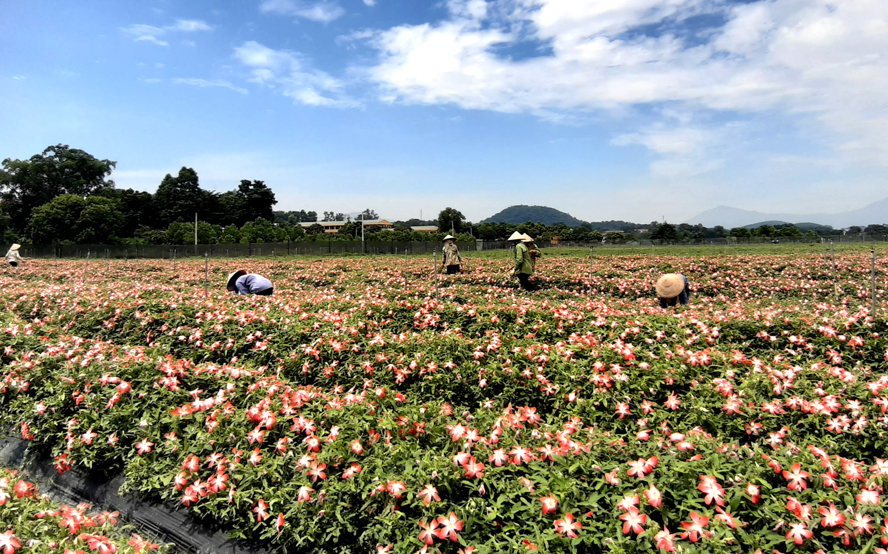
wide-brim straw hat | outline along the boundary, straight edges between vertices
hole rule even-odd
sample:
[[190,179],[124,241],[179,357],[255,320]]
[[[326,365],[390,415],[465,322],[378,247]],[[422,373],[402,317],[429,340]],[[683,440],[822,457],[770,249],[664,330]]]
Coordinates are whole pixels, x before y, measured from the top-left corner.
[[685,286],[683,278],[678,274],[663,274],[658,280],[655,286],[657,295],[661,298],[673,298],[678,296],[683,291]]
[[11,246],[10,250],[15,251],[19,250],[21,247],[21,245],[16,243]]
[[239,277],[247,274],[246,270],[238,270],[228,275],[226,287],[228,291],[236,291],[235,282]]
[[523,240],[524,235],[523,234],[516,231],[506,240],[511,241],[519,241]]
[[521,238],[522,242],[528,243],[533,242],[533,240],[528,234],[524,233]]
[[455,240],[455,236],[454,238],[453,236],[448,234],[441,240],[445,241],[450,240]]

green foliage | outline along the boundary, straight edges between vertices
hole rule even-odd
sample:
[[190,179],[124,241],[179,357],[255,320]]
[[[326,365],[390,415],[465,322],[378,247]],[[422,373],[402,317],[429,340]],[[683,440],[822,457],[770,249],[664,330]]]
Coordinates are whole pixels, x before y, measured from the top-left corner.
[[232,221],[253,221],[261,218],[266,221],[274,221],[273,207],[277,202],[274,192],[262,181],[258,180],[241,180],[237,193],[242,197],[242,211],[241,218]]
[[176,177],[167,174],[159,186],[155,195],[155,203],[160,221],[164,226],[174,222],[193,222],[207,201],[212,194],[200,188],[198,174],[192,168],[182,167]]
[[465,220],[465,216],[459,211],[451,207],[447,207],[439,213],[437,222],[439,232],[446,233],[458,233],[462,232]]
[[306,234],[309,235],[317,236],[325,234],[324,227],[318,223],[314,223],[305,230]]
[[515,205],[508,208],[482,221],[481,223],[506,223],[516,225],[527,222],[540,223],[547,225],[553,225],[561,223],[571,227],[578,227],[586,223],[566,213],[549,207],[541,206]]
[[3,161],[0,173],[0,198],[3,212],[10,217],[12,228],[23,230],[28,223],[33,210],[61,195],[70,194],[84,197],[106,188],[113,188],[114,182],[106,179],[111,173],[116,165],[115,161],[97,159],[84,151],[71,148],[66,145],[60,144],[46,148],[42,154],[35,155],[27,160],[15,160],[8,158]]
[[118,232],[122,229],[124,218],[120,212],[118,200],[101,196],[95,196],[84,199],[78,195],[66,194],[57,197],[51,201],[35,209],[32,214],[27,229],[27,233],[33,242],[46,244],[55,241],[65,241],[82,244],[115,243]]

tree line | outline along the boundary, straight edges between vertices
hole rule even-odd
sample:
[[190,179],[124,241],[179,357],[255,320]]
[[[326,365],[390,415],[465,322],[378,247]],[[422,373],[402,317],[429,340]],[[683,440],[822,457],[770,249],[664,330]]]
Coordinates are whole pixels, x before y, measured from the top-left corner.
[[[5,243],[18,242],[37,244],[192,244],[195,238],[195,213],[197,217],[197,242],[204,244],[216,244],[330,240],[361,240],[363,221],[380,219],[377,211],[368,208],[353,218],[341,212],[323,211],[320,219],[316,211],[275,211],[276,195],[263,181],[242,179],[235,189],[221,193],[202,189],[196,170],[183,166],[176,175],[166,174],[154,193],[118,188],[110,178],[117,162],[97,158],[84,151],[59,143],[26,160],[6,158],[0,169],[0,235]],[[754,229],[662,223],[638,224],[623,221],[584,223],[574,227],[563,223],[471,223],[458,209],[446,207],[435,220],[394,221],[391,230],[365,225],[363,235],[369,240],[415,241],[440,240],[449,233],[459,240],[504,240],[515,231],[529,234],[537,240],[588,243],[622,243],[647,238],[664,243],[697,242],[726,237],[802,238],[812,240],[843,233],[830,227],[807,224],[804,229],[791,225],[763,225]],[[887,225],[848,228],[846,234],[888,235]],[[303,228],[302,223],[317,222],[345,222],[336,233],[328,234],[320,223]],[[437,233],[419,233],[411,227],[437,225]]]

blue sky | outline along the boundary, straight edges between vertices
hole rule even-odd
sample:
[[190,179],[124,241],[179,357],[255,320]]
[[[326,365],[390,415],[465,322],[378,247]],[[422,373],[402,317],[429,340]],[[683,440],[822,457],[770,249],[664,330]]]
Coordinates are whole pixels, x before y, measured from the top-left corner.
[[153,191],[166,173],[193,166],[206,189],[231,190],[242,179],[263,179],[277,192],[278,209],[355,212],[371,207],[387,218],[432,217],[450,205],[475,222],[513,204],[547,204],[585,220],[682,221],[719,204],[767,212],[829,213],[858,208],[888,196],[888,2],[877,0],[833,3],[822,0],[727,1],[723,0],[245,0],[238,2],[0,1],[0,157],[26,158],[60,142],[119,163],[112,177],[119,187]]

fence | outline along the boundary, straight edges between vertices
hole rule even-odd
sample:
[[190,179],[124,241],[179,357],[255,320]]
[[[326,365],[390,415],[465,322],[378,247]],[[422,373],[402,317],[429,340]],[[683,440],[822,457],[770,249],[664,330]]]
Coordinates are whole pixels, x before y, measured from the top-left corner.
[[[275,243],[172,245],[110,245],[90,244],[57,246],[53,245],[22,246],[21,253],[24,257],[41,258],[73,258],[128,259],[155,259],[197,257],[225,258],[341,254],[370,254],[387,255],[410,254],[430,254],[441,249],[442,243],[435,241],[414,242],[398,241],[358,241],[323,240]],[[607,242],[608,236],[604,243],[562,241],[558,242],[538,241],[537,246],[544,248],[594,247],[603,248],[634,246],[645,247],[670,246],[713,246],[758,245],[772,243],[773,239],[759,237],[741,238],[727,237],[685,242],[642,239],[620,242]],[[458,247],[463,252],[477,251],[506,250],[513,246],[507,241],[478,241],[472,242],[458,242]],[[865,237],[837,236],[824,240],[840,243],[888,241],[888,235],[866,235]],[[801,238],[779,238],[780,244],[820,244],[820,241]]]
[[[216,258],[278,256],[291,256],[337,254],[428,254],[441,249],[442,243],[436,241],[416,242],[374,241],[350,241],[329,240],[321,241],[239,244],[158,245],[104,245],[90,244],[59,246],[23,246],[21,252],[24,257],[41,258],[82,258],[89,257],[95,259],[134,259],[138,258],[151,259],[198,257],[208,256]],[[457,244],[461,251],[471,251],[479,249],[476,242],[462,242]]]

